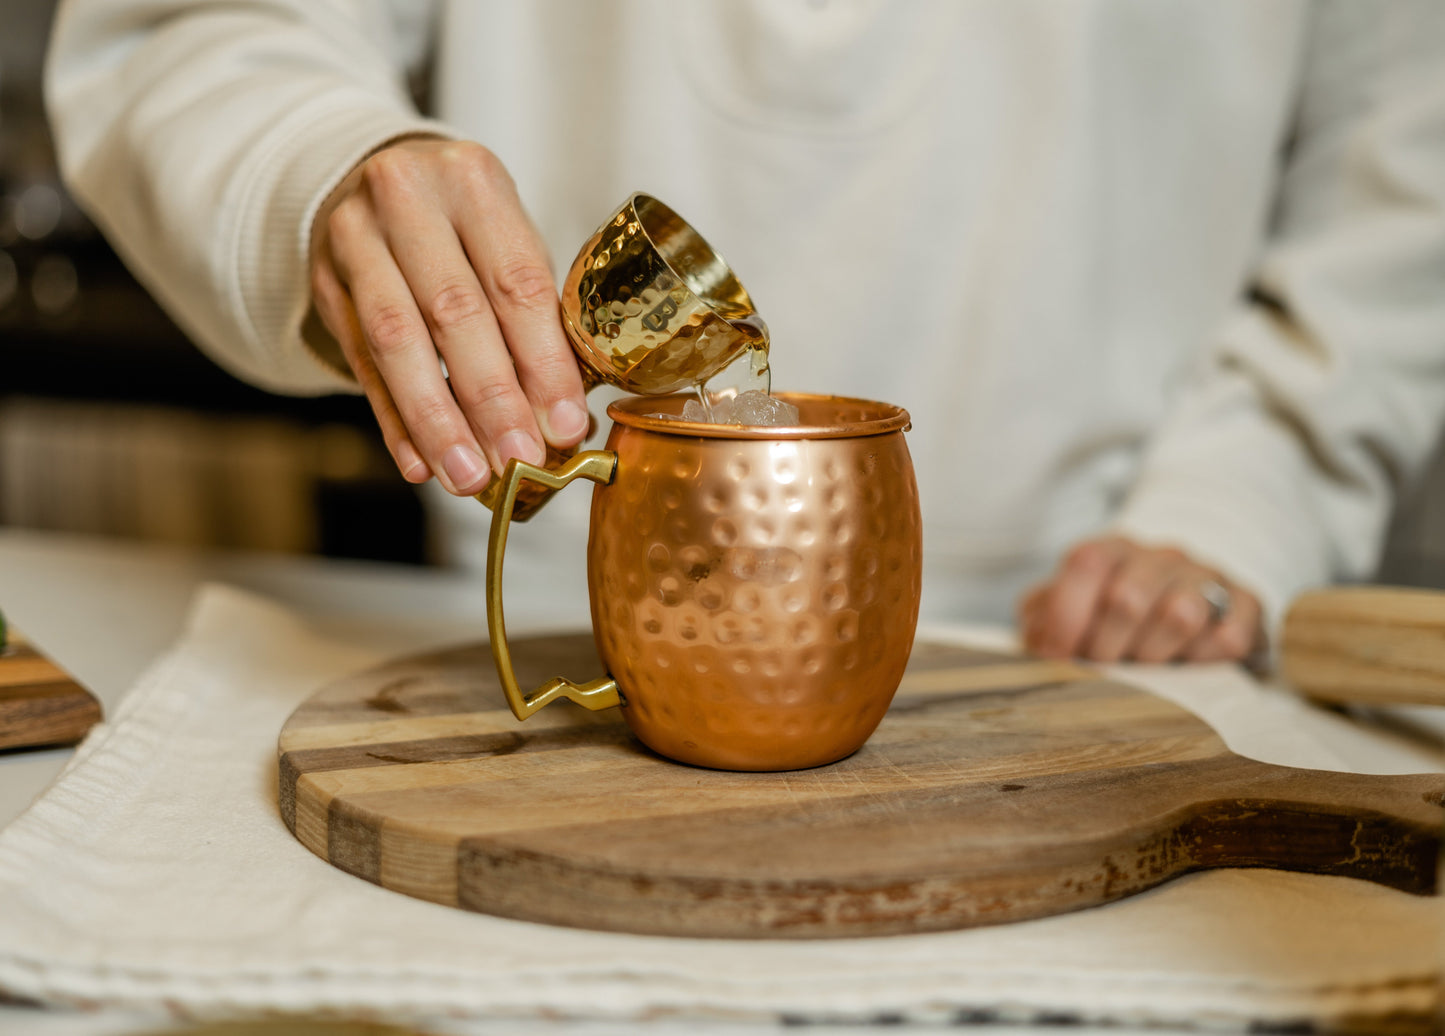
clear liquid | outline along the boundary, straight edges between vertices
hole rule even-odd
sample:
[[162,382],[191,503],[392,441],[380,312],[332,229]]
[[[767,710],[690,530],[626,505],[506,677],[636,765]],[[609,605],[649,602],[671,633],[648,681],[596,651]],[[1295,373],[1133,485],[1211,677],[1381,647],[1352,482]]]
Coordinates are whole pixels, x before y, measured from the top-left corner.
[[[694,386],[695,393],[709,419],[713,419],[712,397],[732,397],[751,390],[771,395],[771,372],[769,360],[770,342],[767,326],[757,314],[742,319],[729,322],[750,341],[745,351],[747,362],[746,370],[736,383],[726,385],[714,392],[710,392],[703,381],[696,382]],[[733,370],[741,364],[733,363],[723,373]]]

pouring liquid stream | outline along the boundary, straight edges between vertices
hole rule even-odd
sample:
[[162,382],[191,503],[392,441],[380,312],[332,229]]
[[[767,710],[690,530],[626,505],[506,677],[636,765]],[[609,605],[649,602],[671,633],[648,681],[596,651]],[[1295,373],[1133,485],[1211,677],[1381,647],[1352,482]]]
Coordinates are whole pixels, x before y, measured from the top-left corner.
[[[751,342],[744,349],[748,367],[737,385],[724,387],[717,395],[735,396],[750,391],[760,392],[765,395],[771,395],[771,372],[769,360],[770,340],[767,325],[756,313],[746,317],[728,322]],[[700,380],[694,385],[696,395],[709,422],[716,420],[711,396],[704,381]],[[739,364],[735,364],[726,369],[731,370]]]

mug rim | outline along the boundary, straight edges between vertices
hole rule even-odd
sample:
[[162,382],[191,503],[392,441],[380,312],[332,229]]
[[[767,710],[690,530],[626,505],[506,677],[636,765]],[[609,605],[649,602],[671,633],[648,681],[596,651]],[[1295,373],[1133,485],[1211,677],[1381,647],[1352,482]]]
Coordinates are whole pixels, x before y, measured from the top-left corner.
[[798,392],[776,392],[771,394],[802,409],[822,404],[873,411],[875,416],[844,422],[802,424],[782,427],[734,425],[687,421],[679,418],[656,416],[670,402],[679,410],[687,399],[696,397],[693,392],[655,396],[629,396],[614,401],[608,405],[606,413],[615,423],[645,431],[692,437],[749,440],[789,440],[875,436],[911,428],[911,417],[904,408],[888,403],[854,397]]

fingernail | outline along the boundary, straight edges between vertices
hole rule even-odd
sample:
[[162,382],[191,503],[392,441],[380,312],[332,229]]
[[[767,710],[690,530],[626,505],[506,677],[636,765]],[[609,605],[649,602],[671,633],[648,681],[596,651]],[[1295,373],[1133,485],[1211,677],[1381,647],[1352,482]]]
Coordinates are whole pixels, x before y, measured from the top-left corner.
[[415,483],[425,482],[431,474],[423,459],[409,440],[402,439],[395,446],[395,458],[398,468],[407,481]]
[[512,431],[503,436],[498,445],[499,460],[504,464],[513,457],[530,464],[539,465],[544,459],[544,451],[532,438],[518,431]]
[[553,436],[562,439],[569,439],[583,434],[589,425],[586,410],[570,400],[562,400],[553,405],[548,414],[548,422]]
[[476,451],[461,445],[454,445],[447,450],[443,456],[443,467],[448,477],[459,492],[465,493],[478,491],[474,487],[479,481],[484,483],[488,470],[481,457]]

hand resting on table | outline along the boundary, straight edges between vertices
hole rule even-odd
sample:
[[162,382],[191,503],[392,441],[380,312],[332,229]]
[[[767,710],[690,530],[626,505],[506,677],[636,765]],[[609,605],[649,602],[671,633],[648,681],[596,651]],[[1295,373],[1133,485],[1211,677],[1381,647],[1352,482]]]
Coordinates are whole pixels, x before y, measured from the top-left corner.
[[[1122,537],[1112,536],[1085,541],[1072,549],[1049,580],[1024,595],[1019,607],[1019,626],[1026,649],[1047,658],[1078,657],[1106,663],[1132,661],[1148,663],[1242,661],[1265,647],[1261,602],[1254,594],[1175,548],[1148,547]],[[1218,614],[1209,597],[1223,588],[1229,604]]]

